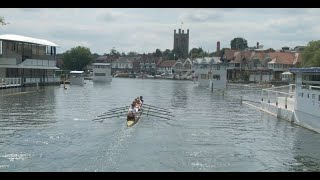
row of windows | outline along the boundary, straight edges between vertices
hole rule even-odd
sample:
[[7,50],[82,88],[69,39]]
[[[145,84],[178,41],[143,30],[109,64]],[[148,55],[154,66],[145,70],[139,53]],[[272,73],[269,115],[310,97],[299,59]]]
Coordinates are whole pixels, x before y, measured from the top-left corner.
[[320,81],[320,75],[303,75],[303,80],[312,81]]
[[94,65],[94,68],[99,68],[103,69],[110,68],[110,66],[108,65]]
[[[208,74],[201,74],[200,77],[202,79],[209,79],[207,78],[211,77],[211,74],[207,75]],[[220,80],[220,75],[212,75],[212,78],[214,80]]]
[[[25,43],[8,41],[0,41],[0,54],[7,54],[11,51],[19,54],[30,55],[46,55],[44,54],[51,55],[55,55],[56,53],[56,47],[51,47],[42,45],[38,45]],[[9,52],[7,52],[8,50]]]
[[[304,93],[298,93],[298,97],[299,96],[303,97],[304,95]],[[312,94],[312,99],[316,99],[316,94]],[[310,98],[310,94],[308,92],[307,97],[308,98]],[[320,101],[320,95],[318,95],[318,101]]]
[[293,67],[291,65],[283,64],[269,64],[268,67],[281,68],[286,68]]

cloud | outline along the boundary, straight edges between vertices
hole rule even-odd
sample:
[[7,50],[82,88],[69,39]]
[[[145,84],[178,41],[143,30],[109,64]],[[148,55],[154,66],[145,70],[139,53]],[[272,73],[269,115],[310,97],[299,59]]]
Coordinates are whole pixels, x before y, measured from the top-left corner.
[[99,8],[97,9],[89,8],[79,9],[75,8],[37,9],[30,8],[16,9],[12,8],[8,9],[0,9],[1,15],[11,24],[4,26],[0,26],[0,34],[16,34],[45,39],[54,42],[60,46],[58,52],[63,52],[78,45],[87,46],[94,52],[101,54],[108,52],[113,47],[122,52],[135,51],[139,53],[144,53],[153,52],[158,48],[162,50],[173,48],[173,30],[181,28],[181,22],[184,22],[182,29],[190,29],[189,48],[200,47],[211,52],[216,50],[216,42],[220,40],[221,48],[230,46],[230,41],[236,37],[242,37],[247,40],[249,46],[253,46],[258,42],[268,47],[277,49],[283,46],[292,46],[305,45],[310,41],[319,39],[320,26],[318,20],[320,13],[319,9],[297,9],[275,8],[277,9],[263,8],[248,9],[242,8],[205,8],[175,9],[171,8],[167,9],[157,8],[122,9],[118,8],[114,9]]

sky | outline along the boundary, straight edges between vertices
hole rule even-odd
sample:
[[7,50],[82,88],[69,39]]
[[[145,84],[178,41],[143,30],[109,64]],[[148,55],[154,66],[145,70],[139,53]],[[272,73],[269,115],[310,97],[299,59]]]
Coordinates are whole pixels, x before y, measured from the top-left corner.
[[103,8],[17,8],[0,8],[0,16],[4,17],[9,24],[4,26],[0,26],[0,34],[14,34],[49,40],[59,45],[56,53],[62,53],[76,46],[84,46],[90,48],[91,52],[100,54],[109,53],[113,47],[118,51],[127,53],[131,51],[139,53],[150,53],[159,48],[162,52],[166,49],[173,50],[173,41],[174,29],[182,28],[185,32],[189,28],[189,50],[200,47],[206,51],[212,52],[216,51],[216,45],[219,40],[222,47],[230,48],[230,41],[236,37],[242,37],[246,39],[249,47],[255,46],[257,42],[265,48],[281,49],[281,47],[286,46],[293,48],[296,46],[303,46],[307,45],[309,41],[320,39],[320,9],[304,8],[248,8],[189,8],[185,9],[163,8],[115,8],[113,9]]

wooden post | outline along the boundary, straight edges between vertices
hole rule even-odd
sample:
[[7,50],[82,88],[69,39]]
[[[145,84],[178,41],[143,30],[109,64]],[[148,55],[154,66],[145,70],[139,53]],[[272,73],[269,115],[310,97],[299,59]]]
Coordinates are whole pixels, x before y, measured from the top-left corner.
[[287,109],[287,95],[285,98],[285,109]]

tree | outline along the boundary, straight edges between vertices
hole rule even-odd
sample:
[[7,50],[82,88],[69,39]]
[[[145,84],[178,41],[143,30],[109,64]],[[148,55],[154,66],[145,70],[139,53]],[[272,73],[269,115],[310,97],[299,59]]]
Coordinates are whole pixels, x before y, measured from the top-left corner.
[[320,40],[316,41],[310,41],[306,47],[304,49],[302,53],[302,62],[301,66],[304,67],[320,67]]
[[247,42],[247,40],[241,37],[236,37],[238,38],[233,38],[235,39],[231,40],[231,49],[242,50],[243,50],[248,47]]
[[172,51],[168,49],[166,49],[162,54],[163,59],[170,60],[176,59],[174,56],[174,55],[173,51]]
[[65,52],[63,58],[63,62],[66,69],[71,70],[83,70],[87,65],[91,63],[93,58],[89,48],[84,47],[80,46],[79,46],[72,48],[72,49]]
[[200,58],[205,57],[210,55],[206,52],[204,51],[203,50],[200,46],[199,48],[192,48],[190,51],[189,55],[191,59],[196,58]]
[[120,54],[114,47],[110,50],[110,55],[114,56],[118,56],[119,58]]
[[9,23],[6,23],[4,17],[1,17],[0,15],[0,24],[3,25],[7,25]]
[[155,57],[162,57],[162,53],[160,49],[156,49],[155,53],[154,54]]
[[128,52],[127,56],[132,57],[136,56],[137,55],[139,54],[136,52],[131,51],[129,52]]
[[98,59],[96,58],[100,57],[100,55],[96,53],[93,53],[92,56],[93,60]]

